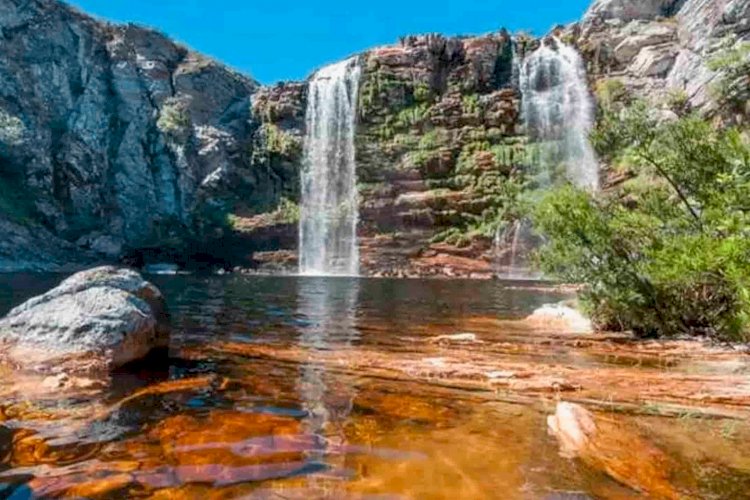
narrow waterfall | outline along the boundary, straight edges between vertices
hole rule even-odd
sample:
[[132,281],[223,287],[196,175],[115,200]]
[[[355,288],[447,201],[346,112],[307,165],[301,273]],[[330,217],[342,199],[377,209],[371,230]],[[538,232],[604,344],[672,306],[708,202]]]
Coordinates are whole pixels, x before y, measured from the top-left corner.
[[567,180],[580,187],[595,190],[599,188],[599,174],[598,163],[589,139],[594,122],[595,107],[588,88],[586,72],[582,58],[575,49],[554,38],[552,44],[543,40],[541,47],[527,57],[520,68],[519,85],[522,96],[522,116],[527,132],[533,142],[541,146],[540,187],[547,187],[553,183],[556,169],[563,167]]
[[356,120],[356,108],[361,70],[358,59],[352,58],[324,68],[313,75],[309,84],[306,118],[306,135],[304,145],[304,162],[301,181],[300,256],[300,273],[310,275],[357,275],[359,271],[359,254],[356,235],[358,219],[358,204],[354,139]]
[[[518,73],[518,86],[522,96],[522,119],[530,141],[529,148],[533,153],[527,154],[529,174],[538,189],[543,190],[553,187],[561,175],[576,186],[591,190],[599,190],[599,169],[597,159],[588,138],[594,123],[595,106],[588,88],[586,71],[581,57],[576,49],[553,37],[552,41],[543,41],[538,49],[521,60],[514,51],[514,73]],[[540,278],[530,268],[527,257],[530,252],[540,241],[528,220],[519,220],[505,228],[499,228],[495,238],[495,255],[502,275],[509,279]]]

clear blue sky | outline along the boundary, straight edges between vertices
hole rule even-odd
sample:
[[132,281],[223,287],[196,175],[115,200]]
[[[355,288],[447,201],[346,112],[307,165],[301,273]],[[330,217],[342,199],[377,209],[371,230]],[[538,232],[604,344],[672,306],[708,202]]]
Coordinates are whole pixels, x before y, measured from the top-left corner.
[[394,43],[401,35],[433,32],[452,34],[478,34],[496,31],[504,26],[512,31],[524,30],[542,34],[555,24],[573,22],[581,17],[591,0],[262,0],[70,0],[73,4],[87,12],[112,21],[137,23],[153,27],[199,51],[216,58],[264,83],[304,78],[316,68],[374,46]]

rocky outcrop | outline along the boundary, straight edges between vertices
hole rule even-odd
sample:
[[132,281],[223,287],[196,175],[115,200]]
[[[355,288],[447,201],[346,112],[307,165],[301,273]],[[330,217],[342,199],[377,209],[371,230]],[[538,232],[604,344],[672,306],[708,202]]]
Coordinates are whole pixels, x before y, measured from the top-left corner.
[[523,142],[519,125],[520,97],[514,86],[514,50],[509,34],[502,32],[480,37],[448,38],[437,35],[415,36],[402,39],[399,45],[374,49],[363,56],[364,71],[360,88],[360,121],[357,133],[357,164],[361,198],[359,231],[362,243],[362,270],[377,275],[413,276],[420,275],[491,276],[490,233],[502,204],[496,195],[510,179],[514,165],[507,152]]
[[[56,0],[0,0],[0,198],[0,270],[57,270],[98,261],[122,260],[131,265],[166,262],[188,265],[264,267],[294,266],[307,98],[306,82],[287,82],[263,88],[251,80],[146,28],[105,24],[90,18]],[[375,48],[360,55],[363,68],[356,139],[360,212],[359,233],[363,273],[388,276],[491,276],[499,253],[491,242],[497,231],[514,223],[508,200],[518,191],[517,174],[538,151],[528,144],[520,119],[521,100],[514,63],[539,42],[503,31],[478,37],[408,36],[395,45]],[[555,31],[562,40],[578,45],[586,60],[593,89],[616,79],[631,94],[660,104],[671,101],[726,121],[747,121],[750,95],[750,71],[726,71],[711,62],[750,38],[750,2],[746,0],[595,0],[581,22]],[[717,84],[725,90],[723,99],[714,98]]]
[[[735,110],[727,109],[726,103],[716,97],[717,86],[727,74],[714,61],[727,51],[740,46],[750,39],[750,2],[743,0],[643,0],[633,1],[611,0],[597,0],[590,8],[581,24],[574,29],[580,29],[578,43],[588,60],[591,77],[598,81],[616,79],[623,83],[633,95],[646,98],[657,104],[676,98],[685,100],[686,104],[707,114],[734,118]],[[726,82],[747,89],[750,84],[744,74],[742,82]],[[746,102],[748,95],[736,96],[735,102]]]
[[[8,203],[18,207],[15,213],[3,213],[8,222],[27,227],[34,233],[40,228],[65,242],[59,246],[77,248],[84,258],[114,260],[133,249],[168,246],[174,241],[202,241],[214,235],[227,202],[266,189],[268,174],[253,170],[248,153],[255,128],[251,119],[250,101],[258,86],[255,82],[177,44],[157,32],[131,25],[117,26],[96,21],[55,0],[0,0],[0,74],[0,153],[0,206],[21,189],[24,198],[33,201],[20,208],[12,198]],[[39,257],[33,267],[56,267],[56,253],[45,254],[17,228],[15,250],[29,249]],[[2,246],[0,260],[17,261],[17,267],[28,267]]]
[[15,308],[0,322],[0,346],[4,360],[22,368],[55,373],[113,369],[144,357],[154,350],[169,347],[169,320],[164,300],[158,289],[133,271],[111,267],[100,267],[76,274],[63,281],[58,287]]

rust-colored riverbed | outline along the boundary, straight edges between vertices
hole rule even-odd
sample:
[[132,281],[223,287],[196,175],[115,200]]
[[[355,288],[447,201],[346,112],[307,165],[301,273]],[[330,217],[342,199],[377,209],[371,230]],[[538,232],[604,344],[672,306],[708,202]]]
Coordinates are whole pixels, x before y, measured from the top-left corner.
[[[570,298],[566,294],[542,287],[495,282],[236,277],[152,276],[167,297],[173,317],[173,345],[168,363],[115,374],[112,380],[45,380],[0,368],[0,498],[162,498],[189,499],[236,498],[511,499],[750,498],[750,356],[738,348],[688,341],[636,342],[626,336],[579,333],[557,321],[523,320],[539,306]],[[594,413],[602,439],[582,457],[561,456],[560,442],[548,432],[547,417],[561,400],[580,404]],[[21,275],[0,277],[0,312],[54,285],[61,277]]]

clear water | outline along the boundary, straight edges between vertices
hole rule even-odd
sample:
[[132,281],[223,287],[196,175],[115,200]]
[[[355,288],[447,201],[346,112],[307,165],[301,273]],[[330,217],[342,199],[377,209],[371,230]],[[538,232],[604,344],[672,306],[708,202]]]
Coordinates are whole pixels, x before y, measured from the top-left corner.
[[[637,498],[638,494],[579,462],[559,457],[557,441],[546,433],[546,416],[554,407],[554,394],[534,396],[526,402],[512,402],[500,391],[495,398],[434,381],[384,376],[386,364],[431,357],[438,348],[479,363],[486,352],[519,363],[605,367],[611,362],[583,355],[568,343],[545,335],[525,340],[501,326],[504,319],[523,318],[540,305],[561,300],[567,296],[542,287],[525,288],[500,282],[338,279],[309,277],[151,276],[168,298],[174,328],[170,359],[166,364],[115,374],[113,387],[88,398],[63,395],[21,404],[18,393],[0,398],[0,497],[95,498],[495,498],[504,499]],[[675,482],[694,498],[741,498],[750,486],[749,432],[741,422],[729,429],[723,421],[622,417],[648,435],[676,459]],[[0,276],[0,312],[58,283],[60,276]],[[478,346],[436,347],[428,340],[462,332],[475,332],[487,342]],[[181,390],[142,392],[177,381],[187,382]],[[353,367],[367,358],[384,360],[383,366]]]
[[355,276],[359,274],[359,258],[356,234],[359,201],[356,186],[356,168],[354,139],[356,120],[356,107],[361,70],[357,57],[320,69],[309,82],[302,182],[300,237],[300,273],[310,275],[344,275]]

